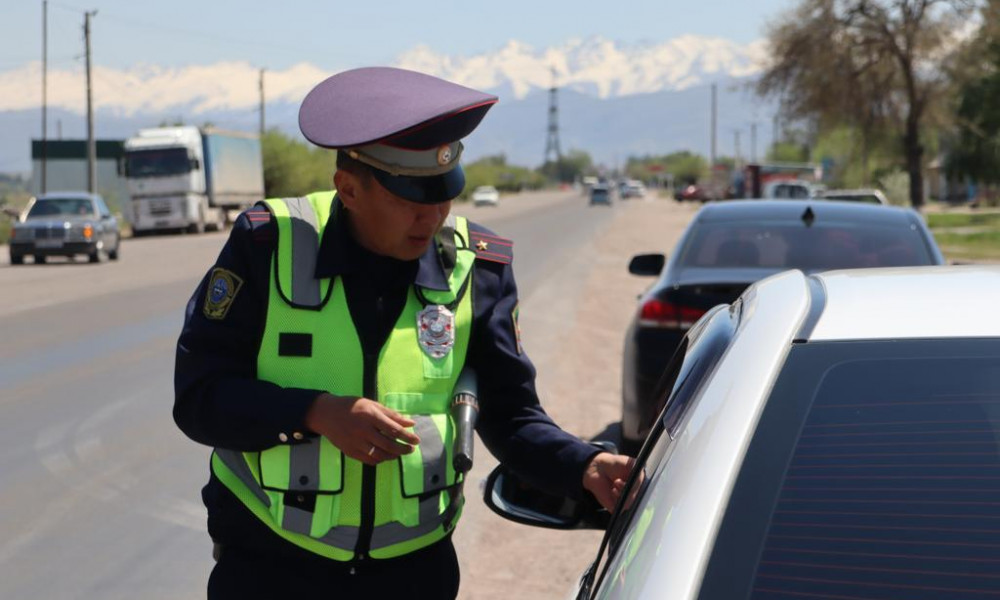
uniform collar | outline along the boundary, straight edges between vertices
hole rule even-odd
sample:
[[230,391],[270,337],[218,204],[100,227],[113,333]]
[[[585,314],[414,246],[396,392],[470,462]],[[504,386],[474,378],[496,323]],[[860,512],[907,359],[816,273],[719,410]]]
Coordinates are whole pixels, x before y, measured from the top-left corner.
[[[387,269],[377,269],[378,273],[399,273],[408,265],[407,261],[401,261],[375,254],[364,248],[354,240],[347,223],[347,211],[335,197],[330,219],[321,239],[315,275],[317,279],[336,277],[360,272],[362,265],[383,264]],[[417,268],[414,283],[421,288],[438,291],[447,291],[451,288],[435,242],[430,245],[422,257],[416,260]]]

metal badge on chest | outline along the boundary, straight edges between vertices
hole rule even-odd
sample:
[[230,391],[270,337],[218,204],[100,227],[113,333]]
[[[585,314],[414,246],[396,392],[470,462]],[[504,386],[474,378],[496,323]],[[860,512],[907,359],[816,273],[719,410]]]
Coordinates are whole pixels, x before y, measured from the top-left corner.
[[445,357],[451,350],[454,344],[455,337],[454,328],[454,314],[446,307],[442,305],[428,305],[417,313],[418,342],[423,352],[433,359],[439,359]]

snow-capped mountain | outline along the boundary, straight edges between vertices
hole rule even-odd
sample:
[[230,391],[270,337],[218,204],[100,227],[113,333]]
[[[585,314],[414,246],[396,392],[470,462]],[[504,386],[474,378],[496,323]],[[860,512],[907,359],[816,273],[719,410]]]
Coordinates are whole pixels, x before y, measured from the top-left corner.
[[671,90],[682,90],[692,86],[730,77],[741,78],[758,73],[767,54],[763,41],[742,46],[720,38],[684,36],[660,44],[622,45],[600,37],[572,40],[560,46],[536,51],[528,45],[512,40],[496,52],[466,57],[454,57],[438,54],[428,47],[420,46],[399,57],[398,66],[433,74],[467,86],[485,90],[508,90],[519,100],[535,89],[548,89],[555,82],[559,86],[602,98],[617,97]]
[[[502,100],[476,134],[476,146],[469,144],[468,159],[487,153],[504,152],[513,163],[529,165],[540,164],[547,124],[547,92],[554,80],[560,89],[560,125],[564,150],[575,148],[589,151],[596,161],[617,162],[632,154],[686,149],[707,154],[707,136],[701,131],[708,122],[708,83],[719,82],[719,114],[720,152],[724,152],[728,132],[756,121],[767,121],[773,111],[742,91],[741,83],[760,71],[766,53],[763,41],[741,46],[723,39],[686,36],[661,43],[629,45],[595,37],[537,50],[513,40],[497,51],[465,57],[443,55],[424,45],[400,55],[394,65],[437,75],[452,81],[499,95]],[[210,123],[229,129],[256,130],[259,101],[259,69],[249,63],[236,61],[185,67],[140,65],[124,70],[95,65],[93,81],[97,138],[123,139],[142,126],[154,126],[162,122]],[[41,66],[36,62],[0,74],[0,170],[14,172],[30,171],[30,139],[39,137]],[[331,73],[303,62],[283,70],[268,70],[265,75],[267,125],[298,136],[297,107],[311,87]],[[78,68],[69,70],[48,70],[49,135],[65,130],[65,139],[85,137],[84,73]]]

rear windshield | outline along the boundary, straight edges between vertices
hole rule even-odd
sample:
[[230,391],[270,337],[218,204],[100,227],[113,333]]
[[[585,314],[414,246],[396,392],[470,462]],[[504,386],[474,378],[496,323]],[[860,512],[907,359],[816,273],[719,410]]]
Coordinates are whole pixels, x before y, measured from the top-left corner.
[[84,198],[48,198],[37,200],[27,214],[27,218],[41,218],[53,216],[64,216],[81,215],[90,216],[94,214],[93,204],[91,200]]
[[946,341],[843,342],[795,346],[769,400],[733,492],[705,580],[702,599],[740,598],[949,599],[1000,597],[1000,340],[952,340]]
[[853,222],[814,224],[809,228],[800,222],[772,222],[748,223],[742,222],[702,223],[688,239],[680,254],[681,265],[691,267],[751,267],[781,269],[797,268],[806,271],[852,268],[925,265],[935,264],[921,231],[906,223],[888,225]]

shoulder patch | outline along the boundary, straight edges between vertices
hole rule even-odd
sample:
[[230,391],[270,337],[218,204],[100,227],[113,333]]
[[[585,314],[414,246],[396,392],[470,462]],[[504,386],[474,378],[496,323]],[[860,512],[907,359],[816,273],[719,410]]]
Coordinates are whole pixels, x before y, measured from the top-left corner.
[[504,264],[511,264],[513,259],[513,243],[511,240],[494,235],[483,231],[473,230],[469,232],[471,248],[477,253],[475,258]]
[[245,214],[250,224],[252,237],[256,242],[271,241],[274,237],[273,227],[267,227],[271,222],[272,216],[270,211],[265,207],[257,205],[246,211]]
[[211,273],[206,292],[203,309],[205,317],[214,320],[220,320],[224,319],[236,296],[243,284],[243,279],[227,269],[215,268]]

